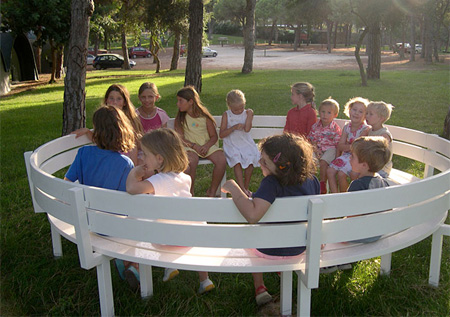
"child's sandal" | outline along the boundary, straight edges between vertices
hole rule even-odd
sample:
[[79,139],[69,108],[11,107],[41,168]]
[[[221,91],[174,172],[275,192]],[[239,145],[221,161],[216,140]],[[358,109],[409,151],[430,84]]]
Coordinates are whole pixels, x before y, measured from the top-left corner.
[[267,288],[263,285],[262,285],[258,287],[255,292],[255,299],[258,306],[261,306],[268,303],[272,301],[272,296],[268,293]]

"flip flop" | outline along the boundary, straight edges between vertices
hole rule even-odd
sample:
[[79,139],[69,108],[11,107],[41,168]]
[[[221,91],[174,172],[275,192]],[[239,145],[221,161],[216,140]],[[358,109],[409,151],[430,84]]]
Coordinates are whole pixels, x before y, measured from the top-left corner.
[[139,273],[136,268],[132,265],[125,271],[125,278],[128,283],[132,289],[133,291],[137,291],[139,289],[140,283],[140,278]]
[[114,261],[115,267],[118,273],[120,278],[123,280],[125,280],[125,273],[124,275],[125,268],[124,261],[119,259],[114,259]]

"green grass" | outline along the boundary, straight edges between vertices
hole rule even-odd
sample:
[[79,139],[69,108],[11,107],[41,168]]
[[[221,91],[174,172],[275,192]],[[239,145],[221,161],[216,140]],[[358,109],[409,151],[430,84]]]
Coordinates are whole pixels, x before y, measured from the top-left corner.
[[[63,83],[47,85],[15,95],[2,98],[0,107],[1,125],[1,265],[1,315],[99,315],[96,270],[86,271],[80,268],[76,247],[68,241],[63,241],[64,257],[53,260],[49,225],[45,215],[33,213],[22,152],[35,149],[40,145],[60,136],[62,127]],[[370,87],[361,87],[357,71],[257,71],[246,76],[234,71],[203,71],[202,100],[214,115],[220,115],[226,110],[225,97],[229,90],[238,88],[245,91],[248,105],[259,115],[285,115],[290,107],[290,85],[298,81],[310,81],[316,88],[316,102],[331,96],[342,105],[352,96],[362,96],[375,100],[382,100],[394,104],[395,110],[387,123],[441,135],[450,97],[448,68],[437,65],[423,71],[383,71],[381,80],[369,82]],[[450,241],[445,237],[441,271],[441,283],[438,289],[429,288],[427,282],[431,239],[427,239],[393,255],[391,277],[379,277],[379,258],[359,262],[353,270],[321,276],[319,289],[312,291],[312,315],[419,315],[450,316]],[[145,302],[112,273],[116,315],[237,315],[278,314],[278,310],[259,312],[254,302],[251,274],[210,274],[218,289],[205,296],[196,296],[198,277],[196,273],[184,271],[171,283],[162,283],[163,269],[154,268],[155,296]],[[130,71],[98,71],[89,73],[86,88],[88,126],[92,127],[91,121],[92,113],[99,105],[108,86],[113,83],[123,83],[130,91],[134,104],[138,105],[137,92],[141,82],[152,81],[157,84],[162,98],[158,105],[173,117],[176,113],[176,92],[184,84],[184,73],[180,71],[157,74],[134,70]],[[209,185],[211,169],[207,166],[199,168],[196,192],[203,193]],[[420,176],[423,165],[404,159],[395,158],[394,165]],[[279,296],[279,279],[276,274],[266,274],[266,283],[271,293]],[[261,175],[257,170],[252,180],[251,189],[257,189]],[[232,171],[228,168],[227,175],[233,177]]]

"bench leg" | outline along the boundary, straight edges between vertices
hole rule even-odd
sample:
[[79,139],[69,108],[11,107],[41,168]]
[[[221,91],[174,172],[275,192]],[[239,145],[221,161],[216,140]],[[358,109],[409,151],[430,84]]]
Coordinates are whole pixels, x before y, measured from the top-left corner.
[[381,256],[380,273],[382,275],[384,275],[389,276],[390,274],[391,265],[392,253],[390,253]]
[[141,297],[143,298],[147,298],[152,296],[153,294],[153,288],[152,271],[152,267],[153,266],[140,264],[139,266],[140,280]]
[[450,225],[444,224],[432,235],[432,245],[430,263],[429,284],[437,288],[439,285],[440,268],[441,262],[442,253],[443,237],[445,235],[450,236]]
[[111,275],[110,258],[109,260],[104,261],[97,266],[97,271],[98,287],[100,304],[101,316],[114,316],[114,304],[112,286]]
[[311,289],[308,289],[299,276],[298,280],[297,299],[297,316],[310,316],[311,294]]
[[281,272],[280,295],[280,313],[282,316],[285,315],[291,315],[292,309],[292,271],[287,271],[285,272]]
[[52,240],[53,254],[55,258],[59,258],[62,257],[63,254],[62,249],[61,236],[56,229],[52,223],[51,225],[51,236]]

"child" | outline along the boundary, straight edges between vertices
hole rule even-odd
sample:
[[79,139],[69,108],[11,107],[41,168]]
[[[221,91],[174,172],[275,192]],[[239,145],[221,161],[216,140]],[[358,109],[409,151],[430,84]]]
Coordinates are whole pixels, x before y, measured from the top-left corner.
[[93,131],[92,139],[95,145],[84,146],[79,149],[74,161],[63,179],[73,182],[77,180],[81,184],[122,191],[126,191],[126,180],[129,172],[134,166],[133,162],[126,156],[119,153],[126,152],[135,147],[133,130],[124,113],[111,106],[105,106],[96,110],[93,117],[94,133]]
[[392,168],[392,139],[393,141],[392,135],[388,129],[383,125],[390,117],[393,107],[393,106],[382,101],[377,102],[370,102],[367,107],[367,111],[366,118],[367,124],[371,126],[371,128],[368,133],[369,136],[383,136],[387,140],[389,145],[389,149],[391,153],[391,157],[387,163],[382,169],[377,172],[384,178],[388,177]]
[[163,127],[167,127],[167,122],[169,121],[169,117],[165,111],[160,108],[155,106],[155,102],[159,101],[160,97],[157,87],[154,83],[146,82],[141,85],[139,89],[138,96],[142,106],[135,110],[138,115],[143,128],[144,133],[148,132],[148,131]]
[[[348,187],[347,175],[352,179],[356,179],[357,175],[352,169],[350,163],[350,145],[355,139],[361,136],[367,136],[369,128],[369,126],[364,123],[365,119],[367,105],[369,102],[366,98],[356,97],[348,101],[345,106],[344,113],[350,118],[350,122],[344,126],[340,140],[337,147],[336,159],[332,161],[327,170],[327,176],[331,193],[338,193],[338,183],[339,181],[339,192],[346,192]],[[338,182],[336,180],[336,173],[338,177]]]
[[[112,106],[122,111],[131,124],[134,132],[136,142],[136,146],[132,149],[124,154],[131,158],[134,164],[138,164],[138,149],[139,145],[137,141],[142,136],[143,132],[142,126],[131,101],[129,93],[127,89],[123,85],[117,84],[113,84],[106,91],[102,105]],[[71,133],[76,134],[76,137],[86,134],[88,138],[92,139],[92,131],[87,128],[81,128]]]
[[[227,95],[226,100],[229,110],[223,113],[222,118],[219,135],[223,140],[223,148],[228,165],[233,168],[237,183],[247,196],[252,196],[249,190],[249,186],[254,166],[259,166],[258,162],[259,158],[259,152],[254,142],[249,133],[252,127],[253,113],[251,109],[245,109],[246,100],[243,92],[239,90],[232,90]],[[245,169],[245,182],[244,180],[243,169]]]
[[[388,182],[376,173],[391,159],[391,152],[389,148],[389,143],[386,138],[378,136],[373,136],[371,137],[361,137],[355,140],[351,146],[351,159],[350,161],[353,171],[359,174],[356,180],[352,181],[348,189],[349,192],[370,189],[381,188],[389,186]],[[362,243],[374,242],[378,240],[381,236],[377,236],[369,238],[351,241],[353,242]]]
[[[264,177],[258,189],[253,195],[253,200],[248,199],[246,195],[234,180],[228,180],[222,188],[223,192],[230,193],[234,202],[241,213],[249,223],[256,223],[263,217],[277,197],[311,195],[320,194],[320,185],[318,180],[315,176],[315,165],[313,157],[313,146],[302,137],[288,133],[269,137],[260,141],[259,145],[261,152],[260,164]],[[259,256],[278,259],[288,256],[297,256],[305,250],[304,246],[297,247],[262,249],[255,250]],[[255,292],[255,298],[258,305],[262,305],[269,302],[272,298],[264,284],[262,273],[253,273]]]
[[314,87],[310,83],[304,82],[297,82],[291,88],[291,103],[296,106],[289,110],[286,119],[286,123],[284,128],[284,132],[294,133],[306,137],[309,133],[313,124],[317,122],[317,115],[315,110],[314,97],[315,96]]
[[210,197],[215,197],[221,180],[224,175],[226,167],[226,160],[222,150],[219,147],[215,120],[206,108],[202,104],[199,95],[193,86],[187,86],[177,91],[177,105],[179,110],[174,123],[175,129],[180,135],[185,145],[188,152],[189,166],[185,173],[190,175],[192,179],[191,192],[194,196],[194,184],[199,158],[208,158],[214,165],[211,184],[206,194]]
[[315,157],[319,160],[320,176],[320,182],[321,194],[327,194],[327,189],[326,183],[327,181],[327,169],[329,165],[336,157],[336,146],[338,145],[342,132],[340,126],[333,120],[338,116],[339,110],[339,103],[330,97],[322,102],[319,107],[319,112],[320,120],[313,125],[309,134],[308,138],[315,148]]
[[[129,194],[151,194],[159,196],[190,197],[191,178],[183,172],[188,167],[188,158],[182,142],[180,138],[175,131],[165,128],[161,128],[149,132],[142,137],[141,142],[142,148],[144,155],[144,165],[140,165],[132,169],[126,181],[126,189]],[[208,272],[199,272],[200,284],[198,293],[202,294],[213,289],[214,285],[208,277]],[[131,284],[138,284],[138,263],[125,263],[127,280],[131,281],[136,280]],[[178,275],[178,270],[166,268],[163,281],[167,281]],[[152,176],[147,178],[147,174]]]

